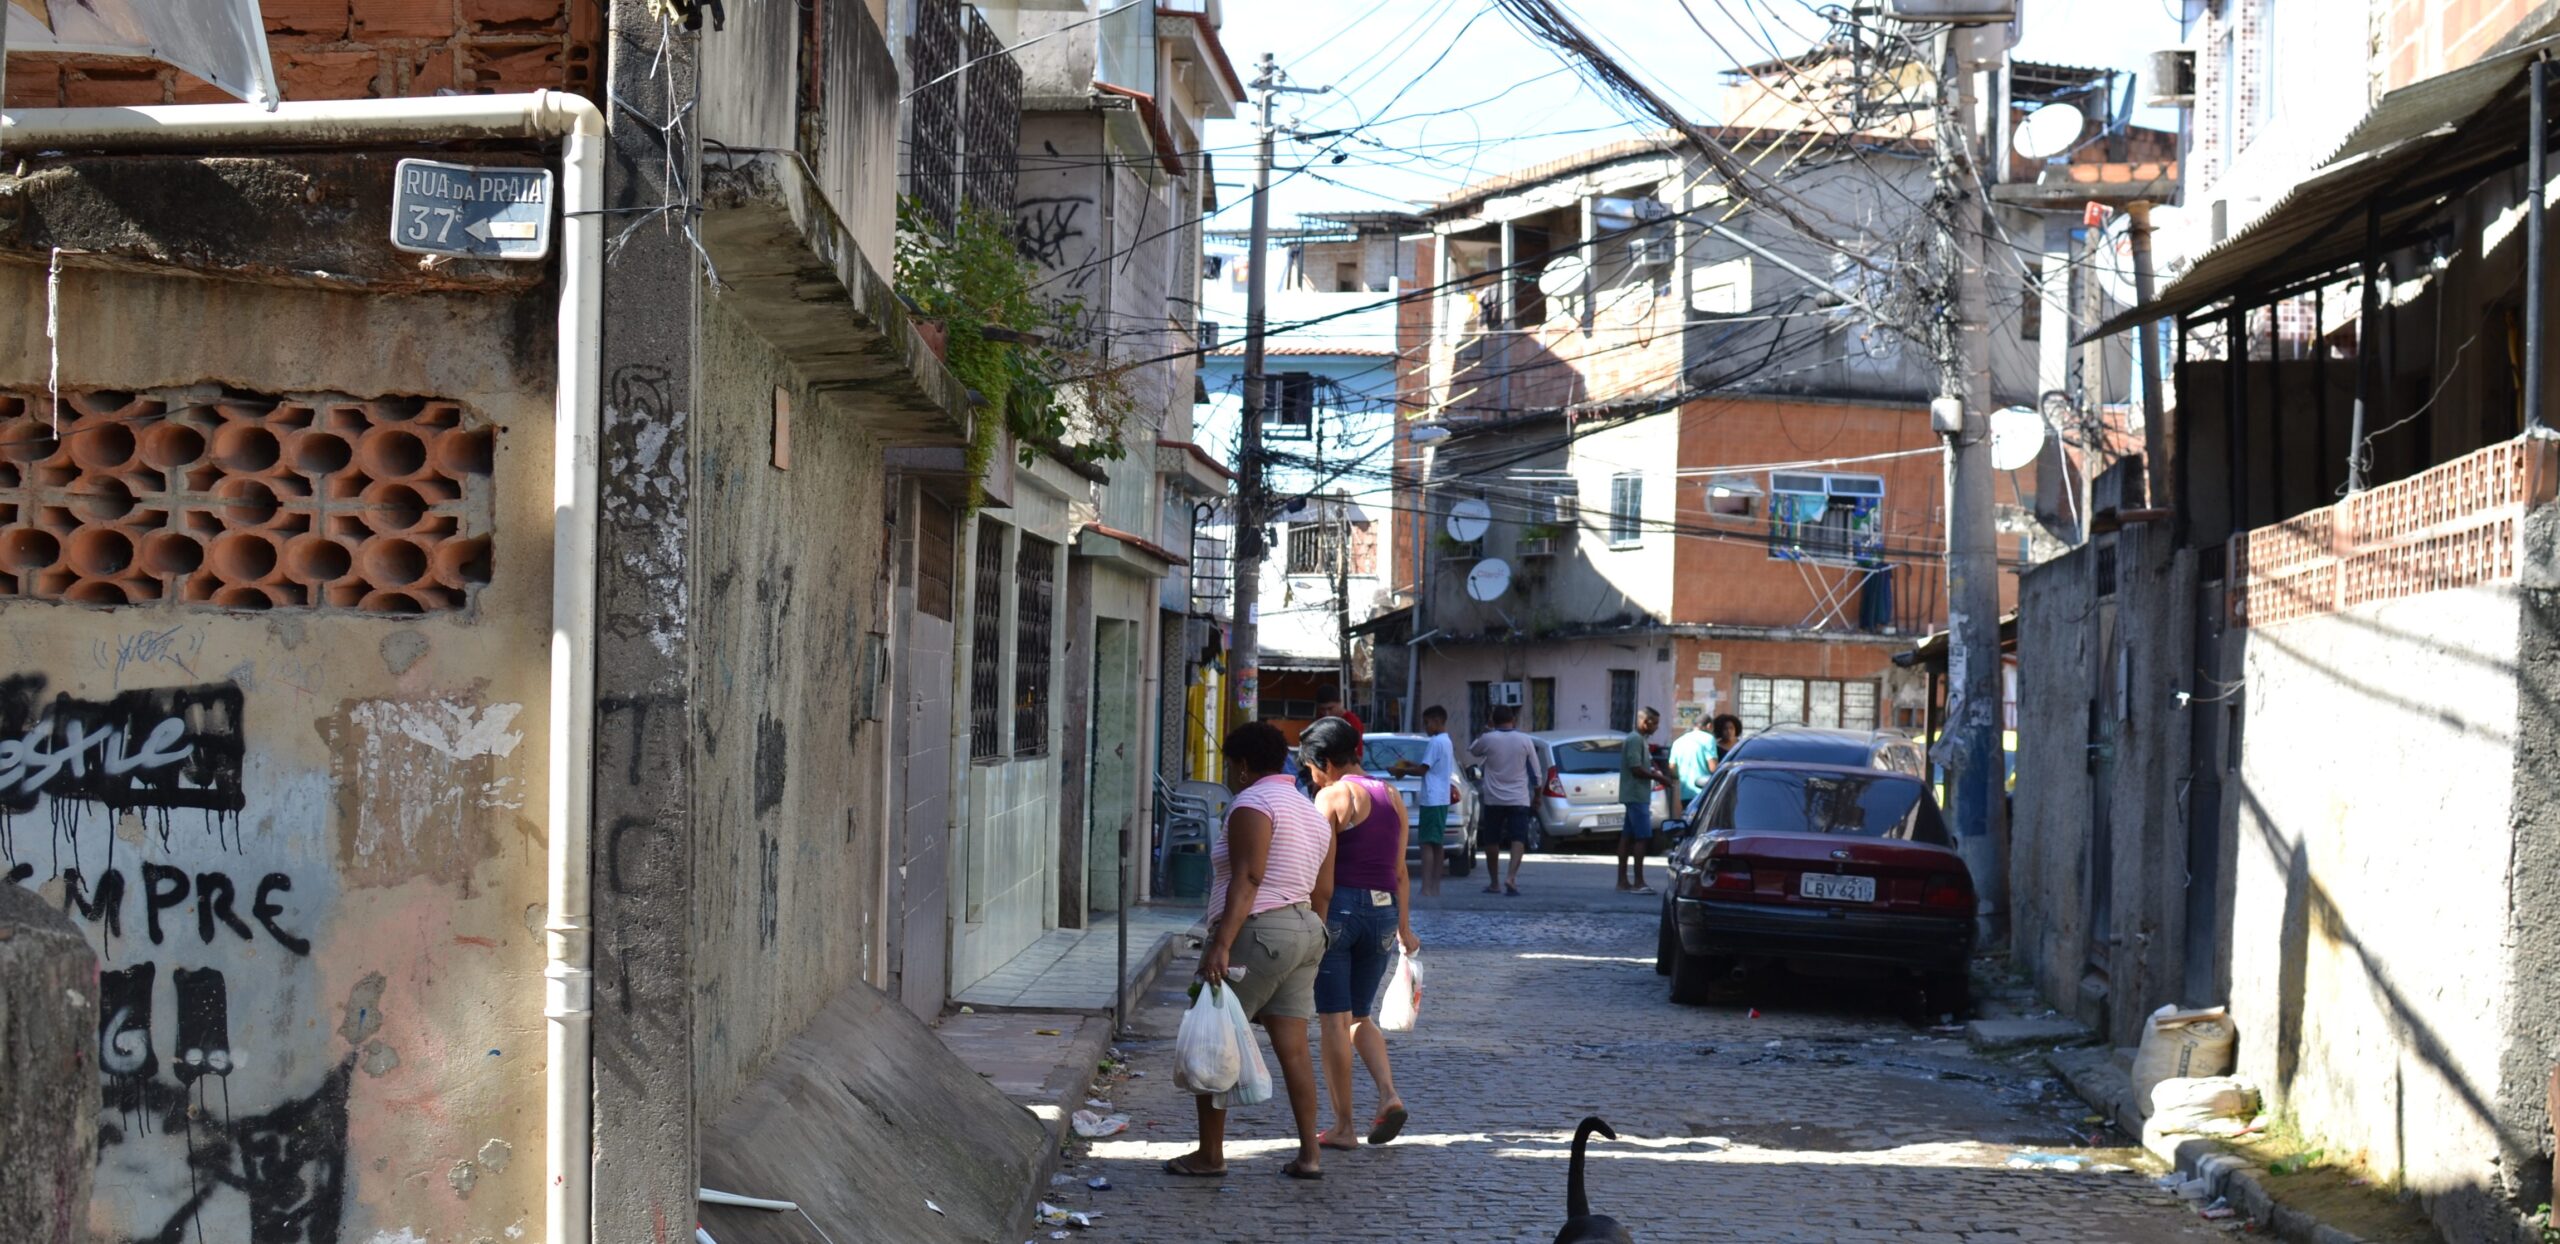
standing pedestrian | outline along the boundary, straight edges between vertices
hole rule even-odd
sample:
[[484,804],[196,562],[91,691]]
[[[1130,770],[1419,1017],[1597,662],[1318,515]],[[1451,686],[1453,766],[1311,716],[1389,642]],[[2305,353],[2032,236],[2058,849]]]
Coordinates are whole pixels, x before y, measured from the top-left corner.
[[[1321,1179],[1316,1090],[1307,1024],[1315,1013],[1314,981],[1326,947],[1326,931],[1318,914],[1332,899],[1335,834],[1322,815],[1295,791],[1285,774],[1288,743],[1277,726],[1248,721],[1228,733],[1221,750],[1246,781],[1227,812],[1226,831],[1212,847],[1211,929],[1202,950],[1197,977],[1232,989],[1246,1016],[1265,1027],[1278,1062],[1299,1135],[1298,1154],[1282,1171],[1296,1179]],[[1196,1097],[1200,1144],[1194,1151],[1168,1160],[1163,1169],[1175,1176],[1210,1177],[1224,1175],[1226,1114],[1209,1094]]]
[[1447,712],[1436,704],[1425,709],[1421,719],[1426,738],[1422,762],[1399,760],[1390,765],[1390,772],[1399,777],[1419,777],[1420,784],[1414,813],[1422,866],[1422,894],[1436,897],[1445,867],[1445,842],[1455,780],[1454,748],[1446,732]]
[[1334,1124],[1317,1137],[1321,1147],[1354,1149],[1352,1063],[1355,1049],[1375,1087],[1381,1106],[1367,1134],[1368,1144],[1383,1145],[1396,1138],[1408,1116],[1394,1085],[1385,1039],[1369,1014],[1400,942],[1406,954],[1420,949],[1410,923],[1409,878],[1405,859],[1408,813],[1393,787],[1364,773],[1360,734],[1342,719],[1329,718],[1310,725],[1300,738],[1301,768],[1315,775],[1318,810],[1336,834],[1334,888],[1326,913],[1328,944],[1315,984],[1322,1059]]
[[1744,732],[1743,722],[1736,716],[1731,714],[1719,714],[1713,720],[1711,731],[1715,740],[1714,764],[1719,767],[1732,756],[1734,749],[1740,745]]
[[[1518,707],[1505,705],[1492,709],[1491,730],[1470,740],[1469,752],[1480,764],[1480,836],[1487,854],[1488,880],[1485,892],[1518,896],[1517,880],[1530,829],[1533,794],[1539,783],[1534,740],[1516,729]],[[1507,880],[1501,877],[1500,855],[1507,845],[1511,867]]]
[[1659,727],[1659,711],[1647,706],[1638,712],[1633,729],[1623,738],[1621,770],[1618,785],[1623,817],[1617,847],[1619,892],[1654,894],[1644,880],[1643,858],[1652,837],[1651,803],[1654,783],[1676,787],[1676,778],[1653,762],[1647,738]]
[[1678,801],[1676,815],[1686,816],[1701,795],[1714,767],[1717,743],[1709,730],[1709,722],[1701,716],[1671,744],[1668,757],[1676,782]]
[[1321,692],[1317,710],[1319,720],[1329,717],[1340,718],[1347,722],[1357,734],[1365,734],[1365,724],[1360,717],[1346,707],[1341,692],[1335,687],[1327,686]]

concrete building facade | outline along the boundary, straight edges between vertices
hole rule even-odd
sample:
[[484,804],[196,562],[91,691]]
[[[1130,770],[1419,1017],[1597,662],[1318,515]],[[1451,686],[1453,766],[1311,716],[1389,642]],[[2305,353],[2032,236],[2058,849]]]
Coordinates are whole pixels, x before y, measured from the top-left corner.
[[[1098,879],[1143,821],[1153,774],[1167,496],[1224,482],[1185,454],[1192,376],[1181,363],[1134,370],[1131,455],[1104,471],[1057,452],[1001,453],[982,509],[955,465],[986,418],[912,325],[889,281],[913,85],[948,167],[948,193],[1015,218],[1013,171],[1027,133],[1016,42],[1027,6],[906,0],[710,12],[634,1],[603,6],[290,6],[267,23],[289,107],[222,144],[85,134],[10,153],[0,321],[0,625],[10,637],[0,849],[10,882],[72,916],[101,962],[92,1233],[105,1240],[654,1239],[704,1220],[727,1242],[773,1228],[696,1205],[705,1184],[785,1191],[840,1240],[986,1240],[1020,1229],[1046,1134],[936,1042],[923,1022],[1006,944],[1119,903]],[[1110,288],[1106,320],[1154,327],[1093,344],[1106,357],[1151,357],[1192,330],[1168,294],[1197,280],[1197,218],[1197,114],[1236,94],[1209,69],[1214,8],[1149,9],[1144,54],[1164,73],[1133,130],[1079,80],[1090,151],[1111,127],[1142,154],[1089,171],[1134,195],[1088,268],[1152,272]],[[600,179],[600,200],[550,217],[542,261],[420,260],[389,245],[395,164],[410,155]],[[11,55],[11,135],[43,129],[61,104],[171,105],[138,123],[184,128],[204,85],[145,62]],[[998,757],[981,753],[971,695],[994,666]],[[367,120],[301,129],[300,106],[351,99]],[[400,121],[517,108],[524,123]],[[445,90],[570,92],[477,104]],[[1158,99],[1190,145],[1160,150]]]

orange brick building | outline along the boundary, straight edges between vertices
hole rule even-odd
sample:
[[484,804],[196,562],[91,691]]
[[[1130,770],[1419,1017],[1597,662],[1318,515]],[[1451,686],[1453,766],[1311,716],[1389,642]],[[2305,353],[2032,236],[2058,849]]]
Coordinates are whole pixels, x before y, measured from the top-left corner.
[[[1910,224],[1882,205],[1926,199],[1926,145],[1886,142],[1796,169],[1775,156],[1762,162],[1814,211],[1878,215],[1840,246],[1796,232],[1769,213],[1741,210],[1699,158],[1670,135],[1613,144],[1481,183],[1436,206],[1419,261],[1437,294],[1406,305],[1404,409],[1448,436],[1418,438],[1400,460],[1428,463],[1407,484],[1395,531],[1420,634],[1416,706],[1443,705],[1462,729],[1481,729],[1495,704],[1517,702],[1529,729],[1621,729],[1638,707],[1655,706],[1676,722],[1733,711],[1753,730],[1779,723],[1924,728],[1927,685],[1891,658],[1945,623],[1943,451],[1926,413],[1937,379],[1924,345],[1905,340],[1883,305],[1900,274],[1864,275],[1851,257]],[[1993,327],[1995,394],[2002,405],[2034,406],[2041,393],[2036,318],[2047,298],[2030,272],[2009,273]],[[2053,543],[2034,515],[2078,502],[2036,497],[2038,471],[2017,470],[2000,482],[2003,560],[2013,572]],[[2016,237],[2062,240],[2044,217],[2021,209],[2003,222]]]

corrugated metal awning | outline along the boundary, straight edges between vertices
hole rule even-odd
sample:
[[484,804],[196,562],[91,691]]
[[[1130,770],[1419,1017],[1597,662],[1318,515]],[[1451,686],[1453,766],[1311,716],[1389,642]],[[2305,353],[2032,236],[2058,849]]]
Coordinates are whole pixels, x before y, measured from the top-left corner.
[[2233,297],[2272,291],[2354,265],[2366,247],[2368,203],[2379,207],[2379,232],[2386,248],[2435,219],[2442,199],[2523,161],[2527,126],[2524,82],[2529,61],[2560,44],[2560,37],[2545,37],[2456,70],[2393,91],[2376,104],[2328,160],[2253,222],[2206,252],[2148,303],[2118,313],[2079,340],[2110,336],[2149,321],[2184,315]]

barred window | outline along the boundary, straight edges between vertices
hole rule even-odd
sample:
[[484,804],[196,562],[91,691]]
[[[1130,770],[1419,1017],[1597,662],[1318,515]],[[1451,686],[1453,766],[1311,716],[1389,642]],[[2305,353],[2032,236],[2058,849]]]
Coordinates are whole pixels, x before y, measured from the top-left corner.
[[1338,523],[1318,521],[1291,525],[1286,532],[1286,573],[1292,575],[1331,575],[1341,562],[1345,527]]
[[1056,544],[1024,536],[1016,559],[1017,607],[1015,630],[1014,755],[1035,756],[1047,753],[1051,672],[1052,620]]
[[1804,725],[1871,731],[1879,726],[1879,687],[1875,682],[1742,676],[1737,681],[1737,712],[1747,732],[1755,733],[1775,725]]
[[1614,669],[1609,671],[1610,689],[1610,728],[1619,731],[1634,730],[1637,707],[1637,672],[1633,670]]
[[971,756],[974,761],[1002,756],[1002,667],[1004,583],[1006,528],[993,522],[982,522],[978,530],[972,602],[971,655]]

